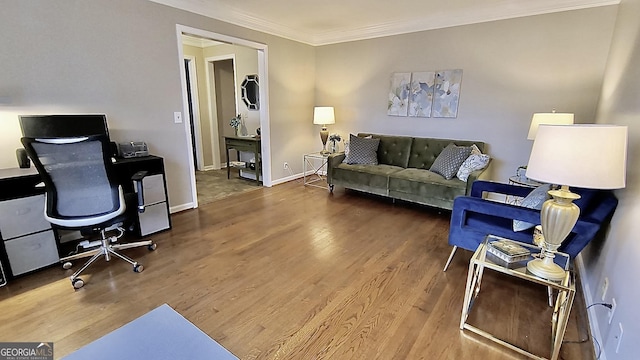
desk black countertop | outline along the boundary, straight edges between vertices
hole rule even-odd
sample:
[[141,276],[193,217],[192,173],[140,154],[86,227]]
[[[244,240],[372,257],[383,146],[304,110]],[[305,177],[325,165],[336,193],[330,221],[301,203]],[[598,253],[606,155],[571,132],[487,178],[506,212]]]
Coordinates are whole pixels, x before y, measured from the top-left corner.
[[34,166],[29,168],[10,168],[0,169],[0,180],[23,177],[34,175],[34,176],[38,176],[38,173]]

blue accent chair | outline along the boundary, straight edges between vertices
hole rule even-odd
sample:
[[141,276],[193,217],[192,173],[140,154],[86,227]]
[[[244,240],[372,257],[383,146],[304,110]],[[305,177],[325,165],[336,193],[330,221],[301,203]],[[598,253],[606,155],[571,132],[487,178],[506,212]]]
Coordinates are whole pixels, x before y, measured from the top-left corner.
[[[501,183],[477,180],[472,184],[472,188],[469,196],[459,196],[454,201],[451,217],[448,243],[454,247],[444,268],[445,272],[458,247],[473,251],[481,244],[487,234],[491,234],[526,243],[533,243],[533,228],[514,233],[512,225],[514,219],[540,225],[540,210],[526,208],[521,206],[484,199],[486,193],[495,193],[511,196],[524,197],[534,189],[526,187]],[[617,206],[618,202],[612,191],[571,188],[571,191],[581,195],[581,199],[573,202],[580,208],[581,212],[578,220],[572,231],[561,245],[559,251],[569,254],[572,259],[594,238],[602,228],[606,228]]]

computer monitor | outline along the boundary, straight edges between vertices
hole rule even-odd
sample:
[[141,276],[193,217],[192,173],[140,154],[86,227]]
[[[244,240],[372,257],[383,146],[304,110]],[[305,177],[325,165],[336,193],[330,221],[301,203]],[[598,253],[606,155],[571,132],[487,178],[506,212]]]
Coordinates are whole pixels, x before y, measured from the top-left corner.
[[23,136],[33,138],[77,137],[95,135],[105,135],[109,138],[106,115],[102,114],[80,114],[78,115],[20,115],[19,120]]

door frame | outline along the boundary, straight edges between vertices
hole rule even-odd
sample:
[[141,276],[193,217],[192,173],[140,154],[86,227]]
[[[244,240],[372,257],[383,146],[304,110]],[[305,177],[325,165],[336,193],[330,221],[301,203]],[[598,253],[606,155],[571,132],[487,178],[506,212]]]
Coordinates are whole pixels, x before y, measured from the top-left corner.
[[[257,50],[258,60],[258,74],[260,81],[259,93],[260,101],[260,107],[259,112],[260,116],[261,138],[262,169],[263,186],[268,187],[272,187],[270,132],[268,74],[268,49],[267,45],[231,36],[178,24],[176,24],[176,39],[178,50],[178,57],[181,80],[186,78],[184,66],[184,54],[181,35],[184,33],[190,34],[226,43],[248,47]],[[198,208],[196,181],[195,180],[195,169],[193,160],[190,121],[189,117],[185,117],[184,125],[187,145],[186,149],[190,173],[192,200],[193,208]],[[183,96],[183,113],[187,115],[188,102],[186,90],[186,83],[181,81],[182,92]]]
[[[209,103],[209,111],[212,122],[210,127],[212,143],[212,149],[213,165],[215,169],[222,169],[222,164],[220,160],[220,139],[218,129],[218,123],[220,120],[217,116],[217,98],[214,84],[215,74],[212,67],[214,62],[224,60],[232,60],[233,64],[235,107],[235,113],[239,114],[239,108],[238,103],[240,99],[238,97],[238,92],[236,60],[235,54],[230,54],[226,55],[214,56],[205,58],[205,70],[207,82],[207,91]],[[215,127],[213,121],[215,118]]]
[[[200,122],[199,100],[197,96],[199,91],[197,79],[196,59],[195,56],[188,55],[184,55],[184,60],[188,60],[189,74],[189,81],[190,83],[193,112],[194,123],[193,125],[195,142],[197,170],[204,170],[203,166],[203,152]],[[191,110],[188,106],[188,99],[187,102],[187,118],[190,119],[189,114]],[[186,73],[184,77],[186,79]]]

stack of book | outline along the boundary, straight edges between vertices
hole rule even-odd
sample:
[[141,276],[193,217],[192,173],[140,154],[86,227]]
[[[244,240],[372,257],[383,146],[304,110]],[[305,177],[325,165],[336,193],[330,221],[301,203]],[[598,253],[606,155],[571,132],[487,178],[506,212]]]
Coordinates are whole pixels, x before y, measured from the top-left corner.
[[530,254],[530,250],[511,241],[507,240],[497,240],[489,242],[487,250],[489,253],[502,260],[508,263],[518,262],[524,260],[528,258]]

